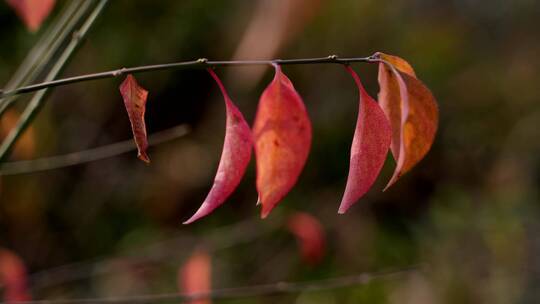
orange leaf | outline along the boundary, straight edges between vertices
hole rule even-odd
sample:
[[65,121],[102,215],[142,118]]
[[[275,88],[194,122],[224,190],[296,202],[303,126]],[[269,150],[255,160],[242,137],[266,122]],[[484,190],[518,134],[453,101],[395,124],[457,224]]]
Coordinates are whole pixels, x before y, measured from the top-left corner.
[[346,66],[347,71],[351,74],[359,90],[359,110],[355,132],[351,148],[350,163],[349,172],[345,192],[338,212],[342,214],[346,212],[348,208],[356,202],[371,188],[384,164],[388,151],[392,137],[392,133],[390,124],[384,113],[375,100],[369,96],[363,87],[358,76],[350,66]]
[[5,249],[0,249],[0,285],[3,285],[4,293],[3,297],[5,302],[30,301],[31,297],[28,291],[27,282],[27,272],[23,261],[14,253]]
[[262,205],[261,217],[265,218],[270,212],[292,188],[295,184],[306,162],[311,144],[312,130],[310,121],[301,97],[295,90],[291,82],[281,70],[280,66],[275,65],[275,77],[263,93],[260,99],[253,129],[255,148],[257,176],[256,184],[259,196],[259,201]]
[[[36,144],[35,141],[35,132],[33,126],[29,126],[27,130],[23,134],[21,138],[16,142],[13,152],[13,157],[16,159],[21,159],[30,158],[34,153]],[[0,118],[0,139],[4,139],[18,123],[20,118],[20,114],[14,109],[8,109]]]
[[[197,251],[192,254],[179,271],[178,282],[180,291],[187,295],[195,295],[211,292],[211,259],[208,253],[201,251]],[[201,299],[188,302],[192,304],[211,304],[211,299]]]
[[206,198],[196,213],[188,220],[183,224],[189,224],[202,217],[206,216],[223,203],[231,194],[239,184],[245,172],[251,157],[251,152],[253,144],[250,127],[245,120],[242,114],[229,97],[221,81],[211,68],[208,71],[218,84],[224,98],[226,107],[226,131],[223,150],[213,186]]
[[406,73],[416,78],[416,75],[414,70],[410,64],[408,62],[401,58],[397,56],[385,54],[381,52],[377,52],[374,56],[379,56],[379,58],[387,62],[393,66],[399,71],[405,73]]
[[47,17],[50,13],[55,4],[55,0],[7,0],[7,2],[15,11],[24,22],[28,29],[32,32],[34,32],[38,30],[42,23]]
[[122,83],[120,87],[120,92],[121,92],[131,125],[135,143],[136,143],[138,150],[138,158],[147,163],[151,162],[146,152],[148,145],[146,127],[144,118],[148,92],[143,88],[139,86],[135,78],[130,73]]
[[399,57],[378,53],[381,60],[379,64],[379,82],[380,88],[379,101],[382,108],[389,119],[392,126],[392,139],[391,150],[397,164],[393,176],[385,189],[394,184],[399,178],[413,167],[427,154],[433,143],[438,123],[438,109],[435,99],[427,87],[419,80],[415,76],[414,72],[409,64]]
[[292,234],[296,236],[301,252],[302,257],[307,264],[314,265],[318,264],[324,256],[325,252],[325,234],[322,226],[316,218],[307,213],[298,212],[290,217],[287,222],[287,227]]

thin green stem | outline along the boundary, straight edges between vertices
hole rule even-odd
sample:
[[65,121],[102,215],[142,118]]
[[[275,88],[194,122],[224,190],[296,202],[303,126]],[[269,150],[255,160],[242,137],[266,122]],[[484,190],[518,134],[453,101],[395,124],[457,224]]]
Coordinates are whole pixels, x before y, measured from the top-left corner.
[[67,22],[73,15],[77,8],[81,4],[81,0],[71,2],[68,7],[67,5],[60,14],[58,19],[42,34],[40,38],[27,55],[16,71],[12,76],[10,80],[6,85],[6,87],[13,88],[19,86],[30,73],[46,50],[48,49],[53,40],[55,40],[60,32]]
[[[59,74],[80,44],[83,39],[102,11],[109,0],[101,0],[95,7],[78,30],[74,32],[71,40],[45,78],[45,81],[52,81]],[[44,89],[36,93],[33,97],[25,110],[21,115],[21,117],[17,124],[10,132],[0,146],[0,162],[4,161],[9,154],[14,144],[33,120],[43,105],[44,97],[48,90]]]
[[[79,23],[81,19],[87,12],[91,1],[78,0],[70,2],[50,28],[49,27],[42,37],[30,51],[5,87],[12,89],[29,83],[35,80],[44,69],[50,62],[54,55],[65,41],[68,34],[73,31],[74,27]],[[16,101],[17,96],[13,96],[0,99],[0,116]]]

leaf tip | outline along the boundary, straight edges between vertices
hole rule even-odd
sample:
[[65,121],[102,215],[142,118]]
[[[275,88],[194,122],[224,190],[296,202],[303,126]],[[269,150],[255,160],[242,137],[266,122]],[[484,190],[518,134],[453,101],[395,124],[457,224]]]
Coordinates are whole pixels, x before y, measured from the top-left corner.
[[342,203],[339,208],[338,210],[338,214],[345,214],[346,212],[349,208],[349,206],[347,206]]
[[272,209],[272,207],[266,205],[261,203],[262,204],[261,215],[261,219],[263,219],[267,218],[270,213]]
[[188,225],[196,221],[199,218],[195,218],[195,215],[192,216],[192,217],[187,220],[183,222],[182,221],[182,225]]
[[148,165],[151,162],[149,156],[145,153],[139,153],[137,156],[138,158],[144,162],[144,163]]
[[401,176],[401,172],[397,171],[396,174],[394,174],[388,183],[382,191],[383,192],[387,191],[388,189],[396,183]]
[[185,225],[187,225],[192,223],[209,214],[211,210],[207,209],[207,205],[205,201],[198,210],[187,220],[182,223]]

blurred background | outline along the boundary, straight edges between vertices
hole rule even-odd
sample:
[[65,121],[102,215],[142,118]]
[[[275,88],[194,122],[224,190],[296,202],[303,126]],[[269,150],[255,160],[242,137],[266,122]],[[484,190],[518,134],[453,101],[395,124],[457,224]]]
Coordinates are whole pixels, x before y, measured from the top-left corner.
[[[212,260],[212,287],[219,288],[276,282],[313,280],[422,264],[419,268],[404,275],[337,290],[223,301],[229,303],[538,303],[540,297],[540,218],[538,185],[540,180],[539,102],[540,64],[540,2],[532,0],[501,1],[455,0],[450,1],[298,0],[217,1],[207,0],[164,1],[114,0],[107,6],[63,72],[62,77],[132,66],[207,58],[216,60],[320,57],[336,54],[343,57],[364,57],[378,51],[399,55],[409,61],[439,102],[441,120],[435,144],[425,159],[386,193],[380,192],[393,172],[394,162],[390,156],[373,190],[344,215],[336,215],[348,172],[349,151],[357,113],[357,91],[350,76],[338,65],[305,65],[284,67],[306,104],[314,128],[311,154],[297,185],[267,219],[259,220],[253,160],[241,184],[226,204],[204,219],[187,226],[181,225],[198,207],[211,187],[223,144],[225,118],[223,101],[213,80],[204,70],[174,70],[137,74],[138,82],[149,91],[146,118],[149,134],[184,124],[190,127],[191,133],[148,149],[152,164],[146,167],[134,151],[95,162],[39,172],[0,176],[0,246],[17,254],[26,264],[31,295],[36,299],[119,296],[177,291],[177,271],[194,250],[206,250]],[[131,129],[118,88],[122,79],[107,79],[56,87],[47,98],[44,107],[12,155],[10,161],[58,155],[131,139]],[[37,33],[29,33],[10,7],[0,1],[0,82],[4,87],[42,33],[56,21],[71,1],[58,1],[51,15]],[[252,124],[259,95],[274,75],[268,67],[233,67],[216,69],[234,101]],[[300,211],[317,218],[326,236],[323,257],[313,262],[304,260],[286,222]],[[5,137],[32,94],[25,95],[1,118],[0,135]],[[376,65],[356,64],[355,68],[373,97],[378,93]]]

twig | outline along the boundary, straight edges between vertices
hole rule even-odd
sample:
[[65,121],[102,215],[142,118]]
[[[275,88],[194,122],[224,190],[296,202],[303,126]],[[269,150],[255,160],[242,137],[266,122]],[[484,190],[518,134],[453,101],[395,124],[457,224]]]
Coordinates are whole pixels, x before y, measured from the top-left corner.
[[210,61],[205,58],[198,59],[198,60],[178,62],[162,64],[141,66],[128,68],[124,68],[108,71],[96,73],[77,76],[40,83],[22,87],[11,90],[0,91],[0,98],[36,91],[43,89],[81,82],[100,79],[117,77],[122,75],[172,69],[204,69],[222,66],[237,66],[260,65],[270,65],[274,64],[285,65],[314,64],[348,64],[356,62],[373,62],[374,56],[365,57],[345,58],[340,58],[334,54],[327,57],[315,58],[289,59],[257,60],[227,61]]
[[[132,139],[123,141],[99,147],[77,152],[61,155],[31,160],[9,162],[0,164],[0,175],[11,175],[32,173],[42,171],[61,168],[91,162],[119,155],[130,151],[136,149],[136,147]],[[149,138],[149,146],[156,145],[176,139],[190,133],[189,127],[185,125],[180,125],[169,129],[152,134]]]
[[[51,81],[59,74],[73,54],[105,6],[108,2],[108,0],[101,0],[78,30],[73,33],[72,39],[54,65],[44,80]],[[42,90],[34,95],[17,124],[4,140],[0,146],[0,162],[2,162],[8,155],[14,144],[28,126],[39,111],[42,105],[47,90]]]
[[20,302],[16,302],[19,304],[93,304],[128,303],[135,304],[156,303],[162,301],[179,301],[186,302],[203,299],[212,299],[216,300],[229,299],[238,299],[304,292],[312,292],[330,290],[360,285],[364,285],[376,279],[388,279],[394,277],[408,274],[419,269],[420,265],[414,265],[405,268],[394,270],[366,273],[320,280],[301,282],[280,282],[269,284],[248,286],[232,288],[217,289],[206,293],[192,294],[169,293],[152,295],[145,295],[125,297],[95,298],[72,299],[58,300],[43,300]]
[[91,260],[74,263],[40,271],[30,275],[29,279],[32,292],[65,283],[86,279],[98,275],[102,275],[114,270],[110,268],[99,266],[115,260],[128,260],[135,263],[154,263],[164,261],[175,261],[184,254],[188,254],[195,246],[204,245],[204,248],[215,256],[217,252],[239,245],[249,243],[274,232],[283,224],[280,220],[262,225],[260,221],[250,220],[245,220],[240,222],[224,226],[220,226],[202,235],[187,234],[183,232],[177,232],[171,238],[134,249],[127,255],[115,255],[107,257],[96,258]]

